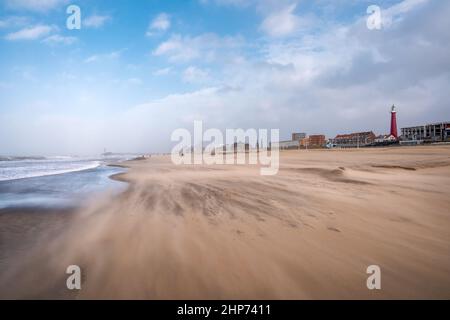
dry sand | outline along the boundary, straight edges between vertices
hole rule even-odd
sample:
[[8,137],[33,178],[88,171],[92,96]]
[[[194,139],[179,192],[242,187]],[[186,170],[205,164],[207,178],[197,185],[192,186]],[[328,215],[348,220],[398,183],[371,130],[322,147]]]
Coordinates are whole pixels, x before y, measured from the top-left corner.
[[[226,299],[311,299],[450,298],[450,147],[446,146],[348,150],[287,151],[281,153],[281,168],[277,176],[261,176],[257,166],[173,166],[168,156],[127,163],[129,171],[117,178],[130,182],[129,190],[120,196],[93,199],[75,213],[60,213],[59,218],[49,213],[0,213],[0,298],[59,298]],[[67,265],[80,265],[83,273],[82,291],[69,292],[65,287]],[[366,286],[366,267],[379,264],[382,274],[382,289],[370,291]]]

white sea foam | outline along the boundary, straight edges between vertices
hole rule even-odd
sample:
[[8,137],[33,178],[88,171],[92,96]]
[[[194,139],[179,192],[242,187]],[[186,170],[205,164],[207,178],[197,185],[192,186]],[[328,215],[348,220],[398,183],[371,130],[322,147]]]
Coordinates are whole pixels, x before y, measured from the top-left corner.
[[97,168],[103,163],[97,160],[75,160],[68,158],[70,159],[58,159],[36,160],[32,161],[28,160],[10,161],[0,162],[0,181],[5,181],[23,179],[28,178],[62,174],[66,173],[82,171]]

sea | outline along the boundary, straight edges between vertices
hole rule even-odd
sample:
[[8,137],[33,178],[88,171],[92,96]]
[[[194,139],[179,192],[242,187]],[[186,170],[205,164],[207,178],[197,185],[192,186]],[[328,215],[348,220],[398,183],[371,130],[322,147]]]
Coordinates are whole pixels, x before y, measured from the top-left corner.
[[75,206],[85,199],[99,193],[107,191],[120,193],[126,189],[127,184],[110,178],[113,174],[124,173],[126,169],[109,165],[113,163],[118,163],[135,158],[137,155],[125,155],[124,154],[94,157],[61,156],[51,157],[14,157],[0,156],[0,209],[15,208],[26,208],[43,207],[47,208],[70,207]]

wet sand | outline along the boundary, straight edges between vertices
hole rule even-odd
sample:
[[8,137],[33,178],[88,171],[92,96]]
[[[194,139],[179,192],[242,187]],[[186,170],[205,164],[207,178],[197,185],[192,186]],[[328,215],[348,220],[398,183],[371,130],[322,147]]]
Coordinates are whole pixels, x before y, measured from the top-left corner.
[[[120,196],[105,195],[82,204],[81,208],[72,212],[0,212],[0,298],[163,299],[375,299],[450,298],[450,145],[376,149],[287,151],[281,153],[279,174],[275,176],[261,176],[258,166],[174,166],[166,156],[127,163],[129,171],[114,178],[129,182],[129,189]],[[83,274],[82,291],[72,292],[66,289],[66,267],[73,264],[80,265]],[[366,286],[366,267],[377,264],[381,269],[381,290],[368,290]]]

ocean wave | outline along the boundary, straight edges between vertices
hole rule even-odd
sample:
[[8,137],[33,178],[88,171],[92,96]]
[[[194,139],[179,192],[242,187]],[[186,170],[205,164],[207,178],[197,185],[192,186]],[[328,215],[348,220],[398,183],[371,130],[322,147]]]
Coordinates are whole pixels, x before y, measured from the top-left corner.
[[46,157],[36,156],[0,156],[0,161],[18,161],[35,160],[46,160]]
[[13,164],[8,166],[0,165],[0,181],[6,181],[54,175],[83,171],[97,168],[103,163],[100,161],[75,161],[77,162],[69,161],[31,161],[24,163],[18,161]]

